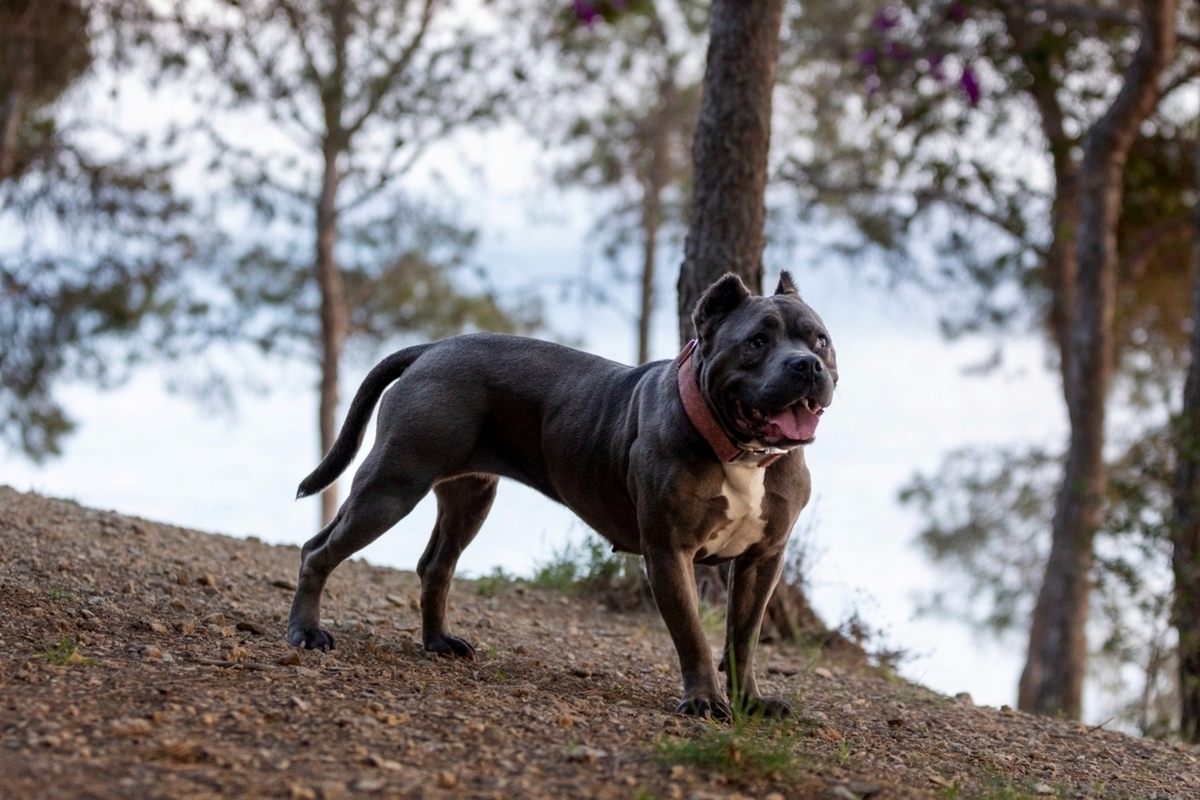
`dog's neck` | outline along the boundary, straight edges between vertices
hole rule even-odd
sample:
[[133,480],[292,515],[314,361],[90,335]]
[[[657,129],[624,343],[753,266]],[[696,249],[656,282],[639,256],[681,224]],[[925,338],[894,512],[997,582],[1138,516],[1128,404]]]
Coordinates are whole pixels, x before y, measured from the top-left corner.
[[693,426],[705,439],[722,462],[752,465],[765,468],[790,451],[772,447],[754,449],[739,443],[730,438],[713,415],[701,391],[694,363],[697,340],[691,339],[675,360],[677,367],[677,384],[684,410]]

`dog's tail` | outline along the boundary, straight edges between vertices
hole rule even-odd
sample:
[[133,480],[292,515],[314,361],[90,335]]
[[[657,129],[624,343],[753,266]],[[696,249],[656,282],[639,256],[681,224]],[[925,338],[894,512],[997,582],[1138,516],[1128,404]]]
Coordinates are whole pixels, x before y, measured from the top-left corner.
[[355,394],[340,432],[333,445],[315,470],[300,482],[296,495],[297,499],[316,494],[335,481],[352,461],[360,448],[372,411],[385,389],[402,375],[407,368],[434,344],[426,344],[410,347],[392,354],[382,360],[370,371]]

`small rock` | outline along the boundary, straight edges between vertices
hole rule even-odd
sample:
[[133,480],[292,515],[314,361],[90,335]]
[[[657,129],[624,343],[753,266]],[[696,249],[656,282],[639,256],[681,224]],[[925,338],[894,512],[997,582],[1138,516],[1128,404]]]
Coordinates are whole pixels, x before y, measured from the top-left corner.
[[403,768],[400,763],[393,760],[386,759],[374,754],[370,754],[365,760],[368,765],[391,771],[399,771]]
[[458,785],[458,781],[457,777],[454,773],[447,770],[443,770],[438,775],[438,785],[444,789],[453,789]]
[[277,661],[278,664],[288,666],[295,666],[301,664],[302,660],[300,654],[295,650],[291,650],[280,657]]
[[303,712],[307,712],[311,708],[311,704],[297,697],[293,696],[289,698],[288,704]]
[[110,732],[113,737],[120,738],[142,737],[150,735],[153,731],[152,723],[148,719],[138,718],[125,718],[115,720],[111,723]]
[[969,705],[974,705],[973,696],[969,693],[964,691],[958,693],[954,696],[954,700],[960,704]]
[[363,777],[356,780],[351,783],[350,788],[356,792],[371,793],[379,791],[385,787],[387,783],[386,779],[382,778],[367,778]]
[[839,798],[839,800],[859,800],[855,793],[846,786],[845,785],[837,784],[829,788],[828,792],[833,797]]
[[1054,793],[1054,788],[1044,783],[1037,783],[1034,788],[1035,793],[1039,795],[1050,795]]
[[288,785],[289,797],[293,800],[317,800],[317,795],[314,789],[299,783],[293,782]]
[[271,585],[275,587],[293,591],[298,587],[294,581],[287,579],[275,579],[270,582]]
[[220,627],[225,625],[225,614],[218,612],[203,617],[202,621],[207,624]]
[[814,674],[820,677],[828,679],[832,679],[834,677],[832,672],[828,668],[822,667],[818,667],[813,670]]
[[906,720],[902,717],[897,716],[895,717],[891,717],[886,720],[886,722],[889,727],[896,728],[902,727],[906,724]]
[[198,584],[209,587],[215,587],[217,583],[217,580],[215,576],[211,574],[206,574],[196,579]]
[[860,797],[865,798],[871,797],[882,792],[883,788],[882,786],[863,781],[851,781],[847,786],[851,792]]
[[594,763],[600,759],[608,756],[605,751],[595,748],[591,748],[583,745],[579,745],[568,750],[566,754],[568,761],[577,762]]
[[169,632],[168,627],[162,622],[158,620],[151,620],[148,624],[150,630],[156,633],[165,634]]
[[404,607],[407,603],[406,599],[394,594],[386,594],[385,599],[392,604],[399,607]]
[[252,622],[243,620],[238,622],[235,627],[239,631],[248,632],[260,636],[265,635],[266,631],[262,626]]

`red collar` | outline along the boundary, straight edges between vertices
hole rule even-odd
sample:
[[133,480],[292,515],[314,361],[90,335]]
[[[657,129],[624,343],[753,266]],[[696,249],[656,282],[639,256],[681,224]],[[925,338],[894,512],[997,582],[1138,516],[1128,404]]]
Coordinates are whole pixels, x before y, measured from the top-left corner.
[[727,435],[713,415],[701,392],[694,364],[694,352],[698,342],[694,339],[687,343],[675,361],[678,366],[677,383],[680,396],[684,409],[692,425],[705,439],[722,462],[731,463],[752,459],[756,454],[761,456],[756,466],[766,467],[782,456],[780,452],[758,454],[740,447]]

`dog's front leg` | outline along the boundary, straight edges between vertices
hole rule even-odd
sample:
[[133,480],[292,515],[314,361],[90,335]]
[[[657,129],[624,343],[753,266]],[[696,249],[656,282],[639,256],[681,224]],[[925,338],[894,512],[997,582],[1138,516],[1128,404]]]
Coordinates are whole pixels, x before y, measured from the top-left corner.
[[790,706],[780,699],[762,697],[758,690],[754,671],[753,658],[766,608],[781,574],[784,557],[782,549],[777,554],[754,557],[744,555],[734,560],[729,575],[725,649],[720,668],[726,672],[729,695],[734,707],[751,714],[770,716],[785,716],[791,713]]
[[691,561],[683,552],[667,547],[644,548],[644,554],[648,576],[655,601],[676,647],[684,684],[683,698],[676,711],[684,714],[728,720],[732,715],[729,704],[721,690],[711,651],[700,620],[694,572]]

